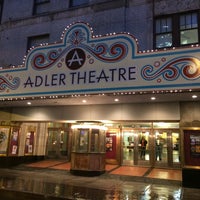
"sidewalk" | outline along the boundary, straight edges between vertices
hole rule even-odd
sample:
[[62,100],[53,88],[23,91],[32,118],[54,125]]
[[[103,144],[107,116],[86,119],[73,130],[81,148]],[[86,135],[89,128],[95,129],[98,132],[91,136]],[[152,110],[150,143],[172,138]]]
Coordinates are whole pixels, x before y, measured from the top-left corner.
[[16,199],[14,200],[31,199],[47,199],[94,200],[150,200],[148,199],[163,200],[171,199],[180,200],[180,199],[187,200],[200,200],[200,189],[184,188],[181,185],[181,170],[152,169],[143,167],[134,167],[111,165],[106,165],[106,173],[96,177],[89,177],[75,176],[70,173],[70,163],[53,160],[44,160],[44,161],[18,166],[11,169],[1,169],[0,174],[0,193],[1,199],[5,200]]
[[[182,173],[181,169],[169,169],[159,168],[161,169],[146,167],[127,166],[109,165],[107,163],[106,168],[106,175],[110,177],[117,177],[126,180],[142,181],[155,183],[170,184],[181,185],[182,179]],[[69,171],[70,169],[70,164],[69,162],[65,162],[61,160],[45,160],[43,161],[42,161],[25,165],[25,167],[29,168],[44,169],[51,169]]]

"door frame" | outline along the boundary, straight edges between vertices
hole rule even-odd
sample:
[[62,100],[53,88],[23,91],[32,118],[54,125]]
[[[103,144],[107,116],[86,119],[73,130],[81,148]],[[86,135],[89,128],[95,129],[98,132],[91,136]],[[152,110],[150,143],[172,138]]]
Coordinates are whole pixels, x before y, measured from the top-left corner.
[[[49,127],[47,130],[47,142],[46,151],[46,155],[48,158],[61,159],[65,159],[69,158],[69,153],[70,155],[69,148],[69,142],[70,138],[69,140],[70,133],[69,135],[69,130],[68,128],[64,128],[58,127],[60,128],[53,127]],[[49,152],[49,131],[53,131],[57,132],[55,143],[56,147],[55,145],[55,155],[50,155]],[[62,145],[64,143],[66,146],[65,145],[66,155],[62,155],[60,149],[60,145]],[[62,131],[63,131],[65,135],[66,134],[64,137],[67,141],[63,142],[61,139],[60,135]]]
[[[181,167],[181,157],[180,159],[181,153],[181,138],[180,129],[172,129],[164,128],[166,129],[158,128],[153,128],[147,129],[149,128],[141,129],[127,128],[123,130],[122,129],[121,136],[121,156],[121,164],[123,165],[127,165],[127,163],[124,163],[124,158],[123,160],[124,154],[124,135],[123,131],[128,129],[133,131],[134,141],[136,148],[134,148],[133,153],[133,164],[130,165],[137,166],[143,166],[162,167],[168,167],[179,168]],[[155,143],[156,138],[155,133],[156,131],[160,131],[168,133],[167,134],[166,142],[167,144],[167,161],[165,162],[156,162],[156,152],[155,147],[156,141]],[[140,152],[138,147],[139,139],[139,133],[137,132],[149,132],[148,141],[149,160],[142,160],[144,161],[139,160],[139,155],[138,155]],[[175,163],[174,161],[173,163],[173,148],[172,133],[178,133],[179,135],[179,160],[180,162]]]
[[[152,158],[152,166],[159,167],[173,167],[178,168],[176,167],[181,167],[181,158],[180,159],[181,153],[181,138],[180,129],[162,129],[156,128],[152,130],[152,136],[153,134],[152,140],[153,138],[152,145],[152,153],[153,151]],[[155,132],[158,131],[166,132],[167,134],[166,142],[167,148],[166,146],[167,152],[167,158],[166,162],[157,162],[156,159],[155,155],[156,155],[156,137]],[[178,152],[179,150],[179,160],[180,162],[177,163],[173,162],[173,147],[172,134],[174,133],[178,133],[179,135]]]
[[[125,146],[124,145],[124,135],[123,131],[125,130],[129,130],[133,132],[132,135],[134,143],[133,149],[130,150],[133,151],[132,161],[134,166],[150,166],[151,160],[150,151],[151,153],[150,145],[151,147],[151,129],[143,128],[136,129],[132,128],[124,128],[124,130],[122,130],[122,144],[121,153],[122,155],[121,162],[123,165],[128,163],[125,163],[123,158],[124,156],[124,148],[128,148]],[[147,142],[149,155],[149,160],[140,160],[139,158],[140,152],[139,145],[140,141],[140,137],[141,133],[147,133],[145,132],[149,132],[148,139],[148,144]]]

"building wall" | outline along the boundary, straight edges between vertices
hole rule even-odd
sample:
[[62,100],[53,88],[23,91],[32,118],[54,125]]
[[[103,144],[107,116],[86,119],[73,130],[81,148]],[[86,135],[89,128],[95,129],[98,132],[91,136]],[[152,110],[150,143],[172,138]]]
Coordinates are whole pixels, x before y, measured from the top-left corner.
[[99,0],[91,0],[89,6],[84,6],[72,8],[69,7],[69,1],[63,1],[51,0],[51,4],[50,4],[44,8],[44,13],[37,15],[33,15],[33,0],[28,1],[26,0],[5,0],[0,28],[0,66],[19,65],[23,63],[23,58],[27,52],[27,37],[50,33],[50,43],[59,42],[61,34],[65,27],[71,23],[78,21],[88,22],[93,28],[95,35],[102,34],[100,35],[116,32],[129,32],[137,38],[139,43],[139,50],[146,50],[153,49],[153,20],[154,16],[186,11],[200,8],[200,2],[195,0],[180,0],[176,1],[170,0],[118,0],[111,1]]
[[19,65],[23,63],[23,58],[27,52],[27,37],[50,33],[50,43],[59,42],[61,34],[65,27],[71,23],[78,21],[88,22],[93,28],[95,35],[101,35],[116,32],[129,32],[137,38],[139,43],[139,50],[146,50],[153,49],[153,20],[154,16],[162,15],[198,9],[200,8],[200,2],[195,0],[146,0],[90,0],[89,6],[83,6],[72,8],[69,7],[69,0],[65,1],[51,0],[51,3],[44,7],[44,13],[37,15],[33,15],[34,0],[5,0],[4,4],[0,29],[0,66]]
[[180,111],[181,111],[180,113],[181,121],[180,123],[182,127],[200,127],[200,103],[198,102],[188,102],[186,103],[180,103]]
[[171,14],[179,12],[183,12],[191,10],[195,10],[199,8],[200,6],[200,1],[194,0],[161,0],[154,0],[155,4],[155,8],[154,11],[155,15],[162,15]]
[[[20,107],[12,108],[10,114],[6,112],[6,116],[10,116],[10,121],[55,121],[78,120],[84,120],[88,121],[99,120],[132,120],[132,121],[136,120],[145,121],[143,120],[154,121],[167,120],[174,121],[172,120],[180,121],[180,116],[179,103],[150,103],[144,104],[140,104],[124,104],[96,105],[74,106],[64,106],[42,107]],[[0,120],[5,121],[4,115],[0,115]]]
[[33,146],[34,151],[30,154],[33,155],[41,156],[45,155],[46,151],[47,135],[47,124],[45,123],[39,122],[41,123],[29,123],[25,122],[21,124],[20,135],[19,149],[18,156],[24,156],[25,152],[24,151],[26,143],[26,137],[28,132],[33,130],[34,132],[34,148]]
[[50,43],[59,42],[63,30],[71,23],[78,21],[88,22],[94,30],[94,35],[104,34],[116,32],[130,32],[138,38],[140,46],[139,45],[140,50],[145,49],[152,49],[152,1],[129,1],[124,0],[106,1],[105,0],[93,1],[87,6],[83,6],[76,8],[69,8],[69,1],[57,1],[55,0],[51,1],[51,5],[47,10],[49,12],[39,15],[33,15],[33,1],[19,0],[17,1],[13,0],[9,0],[4,2],[4,8],[2,18],[2,22],[0,26],[0,66],[19,65],[23,63],[23,58],[27,52],[27,37],[45,34],[50,34]]

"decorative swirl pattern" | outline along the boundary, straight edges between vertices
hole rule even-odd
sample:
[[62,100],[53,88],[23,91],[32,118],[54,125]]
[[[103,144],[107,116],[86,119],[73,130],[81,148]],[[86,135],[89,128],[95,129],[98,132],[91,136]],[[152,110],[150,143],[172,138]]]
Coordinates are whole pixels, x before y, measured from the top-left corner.
[[[181,57],[179,58],[173,59],[162,66],[155,70],[155,66],[150,65],[146,65],[142,68],[141,73],[141,75],[145,80],[150,81],[151,81],[158,78],[158,77],[162,76],[164,80],[170,81],[174,81],[175,80],[181,75],[186,79],[193,79],[191,80],[198,78],[200,75],[200,63],[199,59],[192,57]],[[159,78],[159,82],[161,82],[160,80]]]
[[19,87],[20,81],[21,80],[17,77],[13,78],[11,81],[7,80],[4,76],[0,76],[0,92],[3,92],[7,89],[15,90]]
[[99,43],[94,46],[93,44],[91,47],[84,43],[85,40],[86,42],[85,33],[80,29],[75,29],[69,37],[67,41],[70,45],[62,50],[61,49],[57,50],[51,50],[45,54],[41,51],[35,54],[31,60],[31,66],[36,70],[45,70],[51,67],[56,66],[56,62],[65,54],[69,51],[74,48],[80,47],[85,50],[87,51],[97,59],[106,62],[116,62],[121,60],[126,56],[128,52],[128,45],[122,42],[113,43],[110,47],[107,44],[103,43]]
[[192,80],[196,79],[200,77],[200,60],[194,57],[189,57],[191,58],[187,58],[188,63],[185,64],[182,68],[182,74],[185,79],[189,79]]
[[103,43],[97,45],[93,48],[95,49],[90,49],[91,52],[94,52],[94,55],[102,55],[106,54],[106,51],[108,48],[107,44]]
[[61,54],[57,51],[56,50],[52,50],[48,52],[47,55],[46,55],[42,53],[34,54],[36,55],[32,58],[31,63],[32,67],[37,70],[44,70],[53,66],[53,65],[59,58]]
[[118,42],[113,44],[109,47],[107,44],[103,43],[96,45],[93,49],[88,46],[84,46],[84,48],[96,58],[101,61],[108,62],[117,62],[121,60],[126,56],[128,52],[128,48],[126,44],[122,42]]

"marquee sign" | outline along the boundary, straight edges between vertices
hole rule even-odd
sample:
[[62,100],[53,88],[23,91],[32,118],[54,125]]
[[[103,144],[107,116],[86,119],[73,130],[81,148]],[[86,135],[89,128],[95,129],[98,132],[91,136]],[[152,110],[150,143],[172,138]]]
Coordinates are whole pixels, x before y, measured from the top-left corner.
[[94,36],[90,27],[84,23],[75,23],[67,28],[62,37],[62,42],[54,44],[42,44],[30,50],[25,59],[23,66],[10,69],[0,69],[0,97],[4,98],[15,97],[24,97],[58,95],[87,94],[120,92],[147,91],[159,90],[180,89],[192,89],[200,87],[200,48],[197,46],[189,48],[179,49],[174,49],[163,51],[148,51],[144,53],[138,52],[137,41],[132,35],[126,33],[116,34],[108,34],[104,36]]

